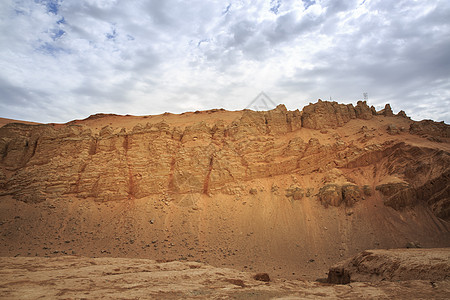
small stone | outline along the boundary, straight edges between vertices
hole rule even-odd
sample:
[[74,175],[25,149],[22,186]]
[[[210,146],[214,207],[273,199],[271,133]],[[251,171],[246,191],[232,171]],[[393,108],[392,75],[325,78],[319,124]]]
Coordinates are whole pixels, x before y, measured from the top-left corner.
[[266,282],[270,282],[270,278],[268,274],[266,273],[258,273],[253,276],[253,278],[256,280]]

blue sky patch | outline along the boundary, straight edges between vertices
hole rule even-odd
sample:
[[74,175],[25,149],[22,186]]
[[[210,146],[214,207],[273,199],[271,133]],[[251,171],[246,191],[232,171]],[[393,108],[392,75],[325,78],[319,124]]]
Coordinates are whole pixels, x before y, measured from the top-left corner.
[[64,30],[60,29],[55,29],[51,31],[51,37],[54,41],[58,39],[63,36],[66,32]]
[[310,6],[315,4],[315,0],[302,0],[302,1],[304,4],[305,10],[309,8]]
[[35,3],[38,3],[46,6],[47,12],[57,15],[59,10],[60,5],[60,1],[58,0],[35,0]]
[[62,53],[67,53],[69,52],[65,49],[61,47],[59,47],[47,42],[46,42],[37,48],[38,53],[39,52],[41,52],[48,55],[55,56]]
[[279,8],[281,5],[281,0],[271,0],[270,7],[271,5],[270,11],[274,13],[276,15],[278,14]]
[[114,27],[111,33],[107,33],[106,35],[107,39],[111,40],[115,40],[116,36],[117,38],[117,33],[115,28]]

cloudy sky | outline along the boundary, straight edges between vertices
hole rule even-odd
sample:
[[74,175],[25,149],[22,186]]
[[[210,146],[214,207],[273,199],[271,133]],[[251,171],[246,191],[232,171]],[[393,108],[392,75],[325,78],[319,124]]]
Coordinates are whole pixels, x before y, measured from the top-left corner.
[[356,103],[367,91],[369,104],[379,108],[390,102],[395,112],[403,110],[415,120],[427,118],[450,123],[450,0],[230,0],[226,1],[180,0],[0,0],[0,117],[43,122],[65,122],[99,112],[140,115],[222,108],[233,110],[244,109],[263,90],[276,103],[283,103],[290,109],[299,109],[318,98],[346,103]]

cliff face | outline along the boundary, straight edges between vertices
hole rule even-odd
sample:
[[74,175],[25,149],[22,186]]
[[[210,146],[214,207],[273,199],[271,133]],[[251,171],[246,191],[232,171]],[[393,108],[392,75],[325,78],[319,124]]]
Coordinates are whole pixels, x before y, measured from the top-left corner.
[[[357,106],[320,101],[305,107],[302,111],[288,111],[282,105],[268,112],[245,111],[231,123],[218,120],[209,123],[201,121],[183,128],[165,122],[138,124],[131,130],[106,126],[97,132],[86,125],[29,125],[13,123],[0,128],[0,195],[10,194],[17,200],[36,203],[49,199],[61,199],[72,196],[106,201],[143,198],[147,196],[158,195],[169,201],[178,195],[193,194],[231,194],[248,193],[254,181],[262,179],[272,181],[274,191],[285,183],[292,185],[286,191],[287,197],[296,200],[306,197],[315,198],[326,206],[352,206],[366,198],[378,195],[384,199],[386,205],[399,209],[419,203],[427,203],[439,217],[448,219],[450,215],[449,173],[450,159],[448,148],[449,125],[429,121],[420,123],[411,121],[403,114],[394,117],[389,105],[378,113],[364,102],[358,102]],[[394,136],[389,130],[389,123],[400,123]],[[414,144],[405,142],[409,137],[428,142],[429,146],[422,142]],[[352,120],[359,120],[357,126],[350,124]],[[286,175],[294,180],[285,181]],[[311,180],[301,180],[306,176]]]

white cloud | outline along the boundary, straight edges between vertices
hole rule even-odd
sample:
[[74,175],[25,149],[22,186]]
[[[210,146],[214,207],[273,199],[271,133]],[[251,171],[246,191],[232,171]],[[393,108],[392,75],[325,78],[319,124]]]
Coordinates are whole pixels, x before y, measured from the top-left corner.
[[294,110],[320,98],[348,102],[358,101],[368,91],[370,104],[381,105],[389,101],[395,110],[403,109],[415,119],[428,118],[450,122],[450,73],[450,24],[450,3],[444,0],[400,1],[273,0],[187,1],[145,1],[5,0],[0,3],[0,94],[1,116],[5,117],[45,122],[64,122],[98,112],[112,112],[120,114],[149,114],[213,108],[242,109],[263,89],[275,100]]

